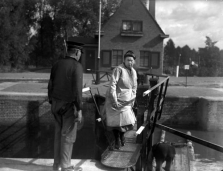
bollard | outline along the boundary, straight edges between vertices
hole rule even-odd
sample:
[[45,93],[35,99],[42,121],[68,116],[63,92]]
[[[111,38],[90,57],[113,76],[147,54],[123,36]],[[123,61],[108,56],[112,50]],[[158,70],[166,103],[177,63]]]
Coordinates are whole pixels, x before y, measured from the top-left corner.
[[[186,140],[187,144],[188,151],[189,155],[189,159],[192,161],[194,161],[195,160],[194,149],[192,141],[188,140]],[[188,130],[186,134],[191,136],[191,132],[189,131]]]
[[[159,80],[159,78],[158,77],[154,78],[153,77],[149,79],[150,84],[150,88],[151,88],[157,84],[158,84]],[[159,91],[159,90],[157,87],[154,91],[154,95],[158,95]]]
[[145,84],[149,84],[148,74],[147,76],[145,73],[144,78],[144,82]]
[[167,133],[163,130],[161,131],[160,142],[165,142],[165,133]]

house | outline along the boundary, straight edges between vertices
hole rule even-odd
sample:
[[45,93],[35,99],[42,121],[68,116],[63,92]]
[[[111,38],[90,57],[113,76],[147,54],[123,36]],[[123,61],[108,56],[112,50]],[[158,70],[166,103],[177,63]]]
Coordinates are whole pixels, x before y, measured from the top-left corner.
[[[129,50],[131,50],[135,53],[136,57],[136,68],[140,71],[145,72],[149,72],[153,74],[162,74],[163,70],[163,40],[168,37],[162,30],[159,25],[155,19],[155,0],[150,0],[149,11],[146,7],[144,3],[140,0],[122,0],[120,6],[107,23],[105,23],[102,27],[101,31],[100,62],[97,66],[98,48],[98,40],[94,37],[90,42],[86,39],[80,42],[85,43],[84,51],[84,55],[82,61],[83,67],[86,72],[89,71],[86,69],[97,70],[99,66],[99,70],[110,70],[121,63],[122,63],[124,54]],[[78,37],[74,39],[81,41]]]
[[84,54],[83,52],[81,59],[80,57],[80,61],[83,67],[84,71],[84,72],[88,73],[87,72],[95,71],[97,67],[98,48],[98,40],[97,38],[87,37],[71,37],[67,40],[74,41],[75,41],[79,42],[84,43],[84,50],[83,48]]

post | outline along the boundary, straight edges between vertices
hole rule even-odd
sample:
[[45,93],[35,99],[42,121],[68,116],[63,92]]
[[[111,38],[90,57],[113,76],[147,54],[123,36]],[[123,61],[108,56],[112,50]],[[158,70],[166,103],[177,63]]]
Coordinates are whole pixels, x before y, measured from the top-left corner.
[[101,5],[101,0],[99,0],[99,22],[98,37],[98,53],[97,64],[96,79],[96,84],[100,84],[100,74],[98,70],[99,70],[100,66],[100,45],[101,41],[100,43],[101,39],[101,7],[102,3]]
[[176,77],[180,76],[179,75],[179,71],[180,63],[181,54],[179,54],[178,63],[177,67],[176,68]]
[[166,136],[165,132],[166,134],[165,130],[161,130],[160,141],[161,142],[165,142],[165,134]]
[[176,77],[180,76],[179,75],[179,65],[177,65],[176,68]]
[[[190,161],[194,161],[195,159],[194,151],[194,147],[192,141],[191,141],[187,139],[186,140],[188,151],[189,155],[188,153],[189,156],[188,157]],[[190,131],[186,131],[188,132],[186,134],[191,136],[192,135]]]

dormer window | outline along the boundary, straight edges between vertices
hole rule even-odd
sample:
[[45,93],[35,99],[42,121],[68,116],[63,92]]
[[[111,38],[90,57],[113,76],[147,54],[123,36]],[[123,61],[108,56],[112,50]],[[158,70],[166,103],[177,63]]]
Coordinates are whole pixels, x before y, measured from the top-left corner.
[[142,32],[142,21],[138,21],[124,20],[122,24],[122,31],[139,32]]
[[124,36],[142,36],[142,21],[134,20],[123,20],[122,23],[122,30],[121,35]]

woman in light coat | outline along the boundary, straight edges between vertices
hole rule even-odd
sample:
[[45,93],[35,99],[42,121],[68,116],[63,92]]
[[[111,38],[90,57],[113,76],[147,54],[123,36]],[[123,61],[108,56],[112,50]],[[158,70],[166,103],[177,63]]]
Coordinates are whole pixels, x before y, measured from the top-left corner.
[[113,71],[109,87],[106,94],[105,110],[106,118],[106,123],[109,130],[112,130],[115,138],[115,148],[118,149],[122,146],[124,146],[125,142],[124,133],[129,130],[132,129],[136,121],[135,115],[132,109],[136,97],[137,83],[137,75],[135,70],[133,67],[136,58],[133,52],[132,51],[128,51],[124,56],[124,62],[115,68]]

